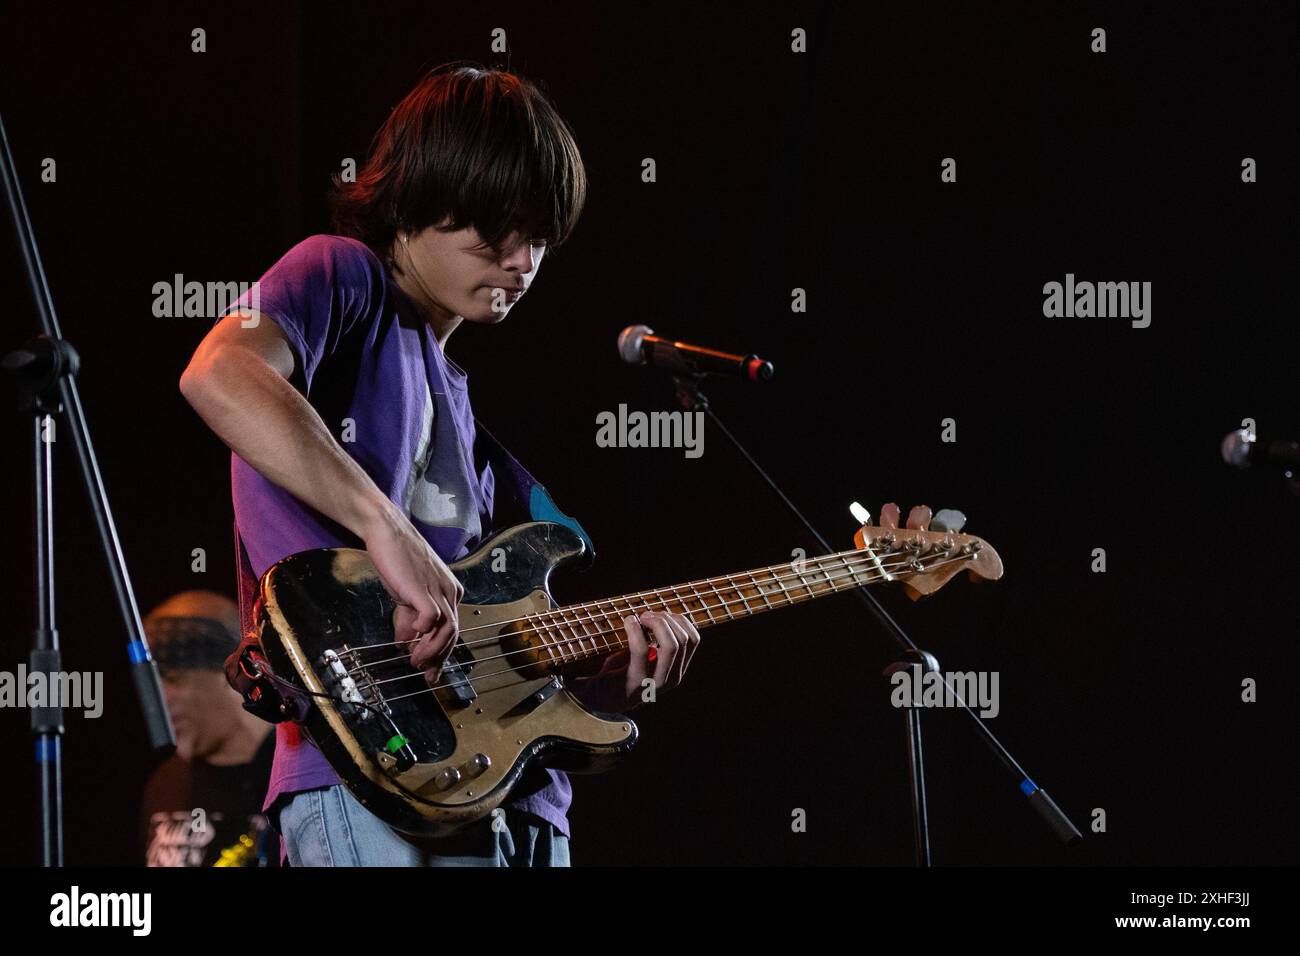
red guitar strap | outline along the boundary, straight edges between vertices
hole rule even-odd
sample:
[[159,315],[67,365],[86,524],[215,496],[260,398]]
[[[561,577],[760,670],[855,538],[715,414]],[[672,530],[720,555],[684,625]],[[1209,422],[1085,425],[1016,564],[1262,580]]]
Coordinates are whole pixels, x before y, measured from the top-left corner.
[[272,673],[261,647],[256,610],[259,593],[259,583],[254,573],[236,524],[234,530],[241,629],[241,641],[235,651],[226,659],[224,669],[228,684],[242,696],[244,709],[269,722],[276,723],[291,719],[300,719],[305,711],[303,701],[286,698],[274,680],[268,675]]

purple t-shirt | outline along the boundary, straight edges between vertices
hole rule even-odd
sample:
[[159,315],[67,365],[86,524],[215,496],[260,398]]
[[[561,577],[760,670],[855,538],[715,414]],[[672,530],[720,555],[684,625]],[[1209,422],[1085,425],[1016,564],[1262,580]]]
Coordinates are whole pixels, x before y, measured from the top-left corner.
[[[430,329],[379,259],[364,243],[345,237],[317,234],[298,243],[260,278],[258,310],[280,326],[296,353],[303,391],[334,436],[392,501],[400,506],[443,561],[459,560],[479,545],[491,529],[495,478],[489,463],[474,461],[475,431],[465,372],[444,355]],[[254,573],[260,578],[269,567],[290,554],[320,547],[361,547],[361,542],[345,528],[301,502],[232,453],[232,494],[236,521]],[[285,795],[340,783],[337,775],[296,723],[278,723],[273,765],[264,810]],[[567,813],[572,789],[565,773],[534,767],[529,769],[505,805],[540,816],[568,837]],[[247,294],[236,305],[249,306]]]

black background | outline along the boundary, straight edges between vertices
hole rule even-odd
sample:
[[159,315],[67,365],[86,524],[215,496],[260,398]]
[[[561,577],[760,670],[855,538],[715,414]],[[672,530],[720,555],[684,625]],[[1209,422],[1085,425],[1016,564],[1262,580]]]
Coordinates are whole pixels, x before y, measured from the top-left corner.
[[[811,542],[715,433],[698,461],[676,450],[596,448],[594,418],[603,410],[669,408],[668,383],[617,362],[613,339],[625,324],[774,360],[778,376],[762,391],[720,381],[708,389],[716,410],[838,548],[851,543],[850,501],[959,507],[1002,555],[1008,573],[996,586],[957,582],[921,605],[887,592],[882,600],[948,670],[998,670],[1002,709],[991,728],[1083,830],[1103,807],[1108,828],[1066,852],[1045,829],[962,715],[926,714],[934,856],[939,863],[1224,864],[1295,862],[1296,503],[1277,474],[1232,472],[1218,459],[1218,441],[1249,415],[1263,435],[1300,436],[1294,395],[1296,86],[1294,5],[1248,4],[1210,15],[1183,4],[1147,13],[1083,4],[898,11],[805,4],[777,10],[659,5],[495,5],[491,12],[418,3],[68,6],[48,2],[5,13],[0,101],[64,332],[83,354],[82,392],[142,612],[181,588],[233,590],[227,451],[185,404],[175,385],[207,321],[152,317],[154,282],[254,280],[301,237],[328,230],[324,188],[344,157],[363,158],[377,124],[425,70],[453,58],[504,64],[487,46],[494,26],[508,31],[511,67],[543,83],[574,129],[590,175],[589,205],[571,242],[544,262],[537,287],[501,326],[459,331],[448,351],[468,371],[477,412],[594,536],[595,569],[556,585],[567,602],[782,561]],[[910,863],[902,717],[888,705],[885,640],[851,597],[709,631],[686,684],[642,711],[639,751],[613,774],[575,780],[572,851],[576,863]],[[59,613],[68,669],[105,671],[106,715],[69,718],[66,777],[70,863],[133,863],[137,792],[152,764],[125,666],[124,638],[68,442],[57,445]],[[6,634],[1,668],[25,659],[30,624],[29,421],[3,418]],[[1042,285],[1078,279],[1152,282],[1152,322],[1043,318]],[[10,755],[3,863],[38,859],[26,711],[0,713],[0,752]],[[10,345],[35,329],[29,298],[8,237],[3,275]],[[790,52],[793,27],[809,31],[809,53]],[[958,160],[958,183],[940,183],[942,158]],[[1240,701],[1242,679],[1259,681],[1259,703]],[[42,158],[57,159],[58,183],[40,182]],[[808,313],[790,312],[792,288],[807,289]],[[1096,26],[1108,30],[1108,53],[1089,52]],[[207,549],[208,573],[190,572],[193,548]],[[1258,161],[1258,183],[1240,182],[1245,156]],[[957,419],[957,443],[939,441],[943,418]],[[207,53],[190,52],[192,28],[207,30]],[[1107,549],[1107,573],[1089,571],[1094,547]],[[642,158],[657,160],[658,182],[641,182]],[[807,810],[807,833],[791,833],[792,809]]]

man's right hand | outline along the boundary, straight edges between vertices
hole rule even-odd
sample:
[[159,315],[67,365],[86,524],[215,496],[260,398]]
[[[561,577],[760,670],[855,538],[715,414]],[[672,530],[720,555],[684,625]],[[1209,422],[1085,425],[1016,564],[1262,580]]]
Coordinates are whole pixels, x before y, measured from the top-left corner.
[[457,607],[464,593],[463,586],[401,511],[395,505],[382,510],[365,528],[362,536],[367,551],[385,586],[398,605],[394,617],[395,639],[409,649],[412,665],[423,673],[429,685],[434,686],[448,657],[454,648],[458,632]]

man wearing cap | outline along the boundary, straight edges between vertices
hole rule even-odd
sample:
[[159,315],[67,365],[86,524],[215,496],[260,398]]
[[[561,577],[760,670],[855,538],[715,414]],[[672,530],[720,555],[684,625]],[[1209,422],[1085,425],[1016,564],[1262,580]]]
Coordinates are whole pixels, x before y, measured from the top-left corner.
[[177,751],[152,774],[144,790],[141,812],[142,837],[147,866],[277,865],[278,852],[267,850],[268,824],[260,811],[275,746],[270,725],[243,710],[239,696],[231,692],[222,670],[225,659],[238,645],[239,613],[234,601],[210,591],[186,591],[170,597],[146,616],[143,625],[163,681],[164,693],[177,738]]

